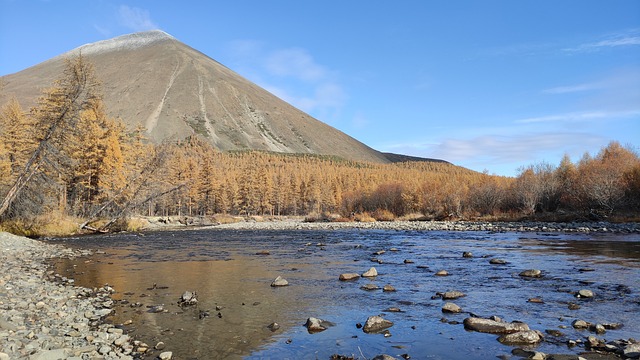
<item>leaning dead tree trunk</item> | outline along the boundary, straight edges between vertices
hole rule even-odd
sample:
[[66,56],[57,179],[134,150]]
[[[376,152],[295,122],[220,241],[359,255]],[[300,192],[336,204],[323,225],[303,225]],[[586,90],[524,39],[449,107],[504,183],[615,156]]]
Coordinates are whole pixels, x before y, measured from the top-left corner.
[[47,161],[48,154],[47,150],[53,142],[64,136],[64,130],[72,127],[79,112],[87,103],[95,99],[97,95],[94,91],[97,84],[90,64],[84,61],[80,54],[78,57],[67,61],[63,77],[57,81],[54,87],[46,92],[44,96],[40,99],[39,106],[35,109],[39,124],[46,129],[41,135],[37,146],[14,183],[3,199],[0,205],[0,219],[4,216],[21,192],[39,170],[42,164]]

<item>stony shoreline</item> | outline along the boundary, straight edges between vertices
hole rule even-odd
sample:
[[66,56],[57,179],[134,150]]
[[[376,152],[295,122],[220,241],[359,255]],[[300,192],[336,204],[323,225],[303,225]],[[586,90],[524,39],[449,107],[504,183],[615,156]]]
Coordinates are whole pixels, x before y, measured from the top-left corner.
[[[74,281],[61,276],[48,269],[47,261],[54,258],[69,258],[90,256],[91,252],[87,250],[73,250],[57,244],[50,244],[6,233],[0,231],[0,360],[15,359],[131,359],[149,356],[150,346],[128,336],[122,329],[103,321],[112,311],[113,301],[110,296],[115,290],[106,285],[100,288],[90,289],[74,286]],[[640,234],[640,223],[613,224],[609,223],[476,222],[416,221],[374,222],[305,222],[301,219],[253,219],[227,224],[196,224],[184,225],[177,221],[164,221],[161,226],[151,220],[149,230],[202,227],[212,229],[263,230],[324,230],[357,229],[415,231],[429,231],[548,232]],[[158,353],[153,354],[167,360],[171,358],[171,352]]]
[[[0,231],[0,360],[17,359],[47,360],[62,359],[133,359],[139,357],[138,349],[147,345],[131,338],[113,325],[103,322],[104,317],[112,312],[113,301],[109,297],[114,290],[108,286],[97,289],[90,289],[74,286],[73,280],[62,277],[49,270],[46,262],[53,258],[69,258],[92,255],[90,251],[69,249],[57,244],[49,244]],[[165,358],[170,358],[170,354],[165,354]]]
[[539,222],[483,222],[461,221],[403,221],[381,222],[306,222],[301,219],[251,220],[251,219],[233,223],[208,226],[210,228],[249,230],[326,230],[349,229],[395,230],[408,231],[479,231],[502,232],[555,232],[578,233],[604,233],[627,234],[640,234],[640,223],[581,222],[563,223]]

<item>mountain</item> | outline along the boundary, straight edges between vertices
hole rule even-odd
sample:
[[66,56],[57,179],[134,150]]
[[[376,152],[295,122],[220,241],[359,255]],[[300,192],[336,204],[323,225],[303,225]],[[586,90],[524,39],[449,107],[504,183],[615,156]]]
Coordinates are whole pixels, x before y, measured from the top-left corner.
[[104,100],[110,116],[120,118],[131,128],[141,124],[146,128],[150,138],[157,143],[169,137],[178,139],[197,134],[207,139],[219,150],[260,150],[287,153],[306,153],[338,156],[350,160],[383,163],[393,162],[394,157],[388,157],[338,130],[304,113],[209,57],[179,41],[165,32],[157,30],[126,35],[81,46],[66,53],[24,70],[1,78],[4,87],[0,94],[0,104],[4,104],[10,96],[15,96],[24,108],[34,105],[43,88],[51,86],[52,82],[61,75],[64,68],[64,59],[80,53],[95,65],[96,74],[103,83]]

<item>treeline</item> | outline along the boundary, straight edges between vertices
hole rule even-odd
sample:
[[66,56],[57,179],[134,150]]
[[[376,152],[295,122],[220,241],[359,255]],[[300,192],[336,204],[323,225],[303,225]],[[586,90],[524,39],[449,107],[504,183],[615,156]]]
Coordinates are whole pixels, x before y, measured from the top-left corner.
[[257,152],[223,153],[213,149],[209,143],[195,137],[172,145],[166,168],[162,170],[165,188],[173,188],[181,184],[186,185],[168,196],[150,203],[149,214],[176,215],[203,215],[221,213],[244,215],[280,215],[335,214],[347,217],[366,212],[379,219],[389,219],[417,213],[429,219],[453,219],[495,216],[514,218],[539,214],[569,214],[594,219],[603,219],[615,213],[628,215],[637,214],[640,203],[640,159],[633,150],[612,142],[595,156],[586,155],[575,164],[566,156],[558,166],[542,163],[522,168],[516,178],[503,177],[476,172],[446,163],[416,162],[389,164],[360,163],[315,156],[273,154]]
[[452,219],[486,217],[511,218],[568,214],[584,218],[601,219],[614,215],[637,216],[640,205],[640,158],[635,150],[613,142],[593,156],[587,154],[574,164],[567,156],[557,165],[541,163],[524,167],[516,178],[496,176],[472,171],[446,163],[412,162],[389,164],[359,163],[325,156],[277,154],[251,151],[241,152],[220,152],[198,136],[153,146],[145,137],[144,128],[127,129],[121,121],[108,117],[92,67],[81,57],[68,60],[65,72],[52,88],[45,91],[35,107],[26,112],[15,99],[3,105],[0,112],[0,218],[6,222],[18,219],[29,221],[43,215],[59,214],[81,218],[83,227],[98,219],[104,219],[100,226],[107,229],[115,220],[131,215],[209,215],[222,213],[237,215],[331,215],[345,219],[361,218],[364,213],[379,220],[388,220],[410,214],[419,214],[428,219]]

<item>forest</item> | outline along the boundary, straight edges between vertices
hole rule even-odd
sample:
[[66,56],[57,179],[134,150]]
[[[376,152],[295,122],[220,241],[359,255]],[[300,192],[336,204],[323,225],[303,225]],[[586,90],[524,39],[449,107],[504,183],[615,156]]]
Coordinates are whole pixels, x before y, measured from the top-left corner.
[[238,216],[285,215],[306,216],[308,220],[359,221],[390,221],[395,219],[418,218],[428,220],[484,219],[497,220],[539,219],[550,221],[590,220],[637,221],[640,211],[640,158],[635,148],[612,142],[595,154],[586,154],[575,162],[566,155],[559,164],[538,163],[521,167],[516,177],[505,177],[476,172],[447,163],[435,162],[408,162],[388,164],[353,162],[329,156],[269,153],[253,151],[221,152],[199,136],[153,144],[145,137],[145,128],[128,129],[121,120],[108,117],[92,64],[80,56],[67,60],[65,71],[31,109],[26,110],[13,98],[0,108],[0,228],[25,233],[37,233],[42,224],[71,223],[76,232],[83,228],[106,231],[133,216],[208,216],[226,214]]

